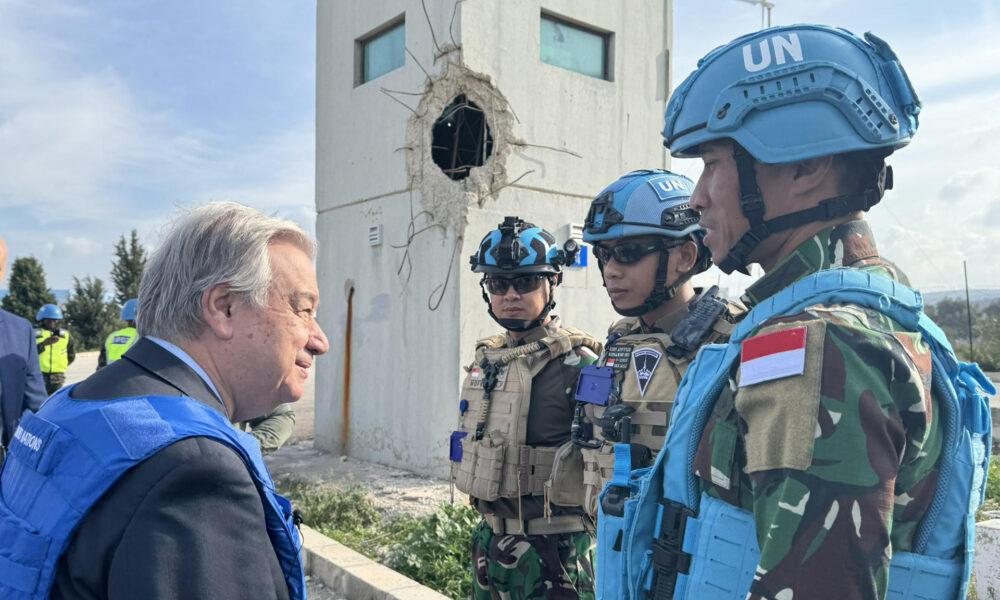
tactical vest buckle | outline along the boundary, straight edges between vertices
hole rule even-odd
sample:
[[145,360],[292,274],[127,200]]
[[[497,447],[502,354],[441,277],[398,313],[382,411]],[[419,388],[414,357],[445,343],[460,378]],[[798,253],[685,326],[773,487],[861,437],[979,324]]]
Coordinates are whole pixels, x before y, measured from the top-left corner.
[[694,516],[693,510],[678,502],[662,498],[659,504],[663,505],[660,535],[653,539],[651,557],[653,575],[649,598],[656,600],[668,600],[672,599],[678,573],[688,574],[692,555],[683,552],[682,547],[687,519]]
[[629,490],[627,486],[609,485],[604,493],[601,497],[601,509],[606,515],[618,517],[624,517],[625,502],[629,496]]

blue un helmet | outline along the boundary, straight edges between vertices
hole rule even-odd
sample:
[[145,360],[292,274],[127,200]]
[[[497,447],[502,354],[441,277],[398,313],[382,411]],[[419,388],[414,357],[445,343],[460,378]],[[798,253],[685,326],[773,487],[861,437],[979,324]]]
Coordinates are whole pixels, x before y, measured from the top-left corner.
[[515,216],[508,216],[497,228],[489,232],[480,242],[477,252],[470,257],[472,271],[485,274],[481,282],[483,299],[487,304],[490,316],[506,329],[516,331],[524,331],[539,326],[555,305],[554,294],[550,292],[548,301],[538,317],[532,320],[500,319],[493,313],[486,287],[488,275],[505,273],[531,275],[544,275],[554,288],[561,278],[561,267],[575,262],[579,247],[573,240],[568,240],[563,249],[559,249],[553,236],[547,231]]
[[59,320],[63,319],[63,314],[60,308],[54,304],[44,304],[39,310],[36,316],[36,320],[40,321],[43,319],[52,319]]
[[132,321],[136,320],[136,312],[138,300],[133,298],[126,301],[121,308],[120,319],[128,321]]
[[[724,272],[745,271],[749,254],[769,234],[813,221],[828,221],[873,206],[892,185],[891,170],[884,166],[884,158],[910,141],[917,129],[921,104],[899,60],[886,42],[868,32],[863,39],[845,30],[821,25],[796,25],[771,28],[746,35],[710,52],[672,95],[666,109],[663,137],[673,157],[697,157],[699,143],[726,138],[732,139],[740,183],[741,207],[751,227],[718,265]],[[862,153],[868,173],[864,190],[821,201],[819,206],[764,222],[764,206],[756,181],[753,159],[766,163],[787,163],[826,155]]]
[[[702,242],[704,232],[699,223],[700,214],[690,206],[689,200],[694,188],[693,182],[685,176],[664,170],[635,170],[622,176],[603,190],[592,202],[583,229],[583,242],[593,243],[639,236],[653,235],[665,238],[659,250],[659,261],[653,289],[643,304],[630,309],[613,308],[624,316],[637,316],[649,312],[671,298],[679,286],[694,275],[707,269],[710,264],[710,254]],[[691,270],[670,285],[666,285],[668,254],[671,249],[688,241],[694,242],[698,248],[698,258]],[[602,273],[606,261],[599,256],[600,248],[594,247]]]

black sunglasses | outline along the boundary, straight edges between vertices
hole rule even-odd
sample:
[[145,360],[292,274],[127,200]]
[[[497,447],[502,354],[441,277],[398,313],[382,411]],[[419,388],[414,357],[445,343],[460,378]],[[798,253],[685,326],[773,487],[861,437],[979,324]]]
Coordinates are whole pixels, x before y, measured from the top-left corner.
[[539,288],[545,276],[538,274],[531,274],[529,275],[522,275],[511,278],[499,278],[487,277],[482,280],[482,284],[489,293],[495,295],[502,295],[506,293],[511,286],[519,294],[525,294],[533,292]]
[[612,257],[618,264],[627,265],[633,264],[639,261],[644,257],[654,252],[670,249],[681,245],[683,241],[668,243],[661,240],[653,240],[655,241],[623,243],[610,247],[594,245],[594,254],[602,269]]

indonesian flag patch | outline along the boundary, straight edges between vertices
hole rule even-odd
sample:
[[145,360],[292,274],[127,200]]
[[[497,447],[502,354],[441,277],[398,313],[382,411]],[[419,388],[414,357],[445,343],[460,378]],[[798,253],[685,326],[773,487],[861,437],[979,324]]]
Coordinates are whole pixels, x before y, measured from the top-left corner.
[[807,326],[777,331],[748,338],[741,343],[741,358],[739,386],[743,387],[766,381],[802,374],[804,370]]

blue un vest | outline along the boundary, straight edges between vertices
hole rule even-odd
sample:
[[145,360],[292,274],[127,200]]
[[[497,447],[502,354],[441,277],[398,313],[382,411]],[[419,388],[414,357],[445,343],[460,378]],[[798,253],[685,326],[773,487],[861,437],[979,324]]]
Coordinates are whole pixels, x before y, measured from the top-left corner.
[[299,551],[301,546],[296,528],[292,522],[290,503],[276,492],[255,439],[233,428],[221,414],[193,398],[161,396],[128,397],[103,401],[77,401],[69,398],[70,386],[50,397],[36,414],[25,412],[11,441],[0,476],[0,596],[6,600],[41,600],[49,597],[57,563],[87,510],[129,469],[174,442],[187,437],[200,436],[211,438],[231,448],[244,461],[259,491],[265,511],[267,530],[293,600],[304,598],[304,575]]
[[976,364],[958,362],[943,332],[923,313],[920,293],[889,279],[872,273],[850,269],[833,269],[809,275],[754,307],[737,327],[728,344],[705,345],[687,370],[676,395],[664,445],[653,466],[628,473],[628,445],[616,445],[615,475],[610,485],[625,485],[629,491],[622,517],[598,513],[596,587],[599,600],[669,599],[742,600],[748,592],[760,557],[752,513],[701,493],[691,465],[704,427],[740,353],[741,341],[760,324],[774,315],[795,314],[814,304],[850,303],[878,310],[911,331],[919,332],[930,347],[933,367],[932,386],[939,401],[944,437],[937,487],[929,509],[915,531],[913,552],[893,552],[886,599],[909,600],[965,598],[972,565],[975,509],[983,502],[990,447],[991,425],[988,402],[980,391],[996,392]]

